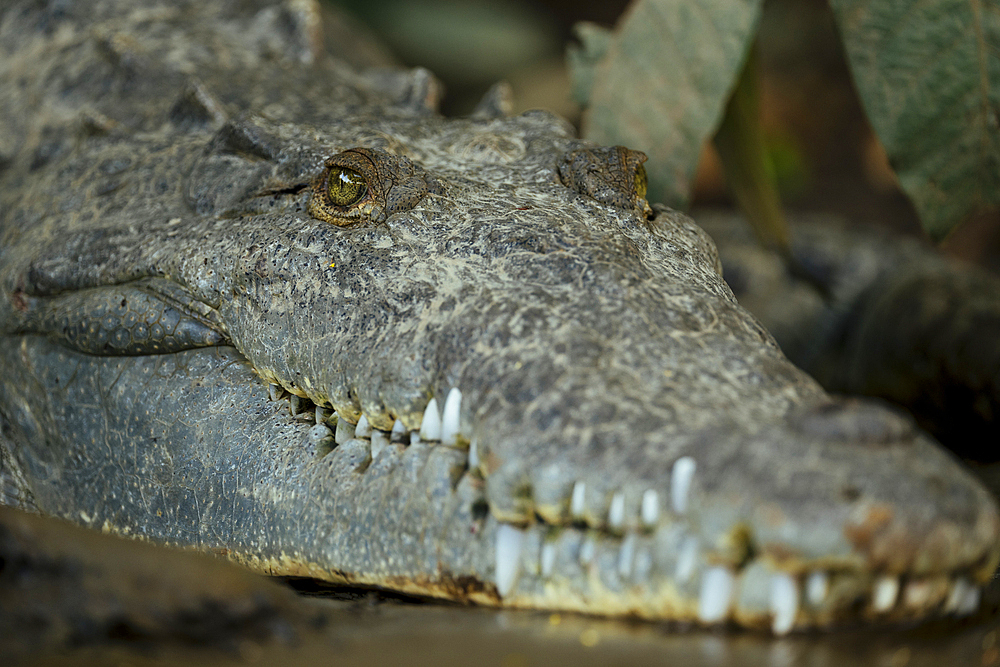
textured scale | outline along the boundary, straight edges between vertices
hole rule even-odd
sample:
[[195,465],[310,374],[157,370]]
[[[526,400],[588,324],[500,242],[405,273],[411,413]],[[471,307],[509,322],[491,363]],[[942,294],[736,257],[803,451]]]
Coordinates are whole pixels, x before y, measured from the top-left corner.
[[[947,454],[899,414],[867,403],[832,398],[784,357],[767,331],[739,305],[722,279],[716,247],[692,220],[644,199],[640,152],[583,143],[563,120],[541,111],[506,117],[503,87],[494,89],[472,118],[444,119],[433,109],[440,89],[427,71],[363,66],[371,45],[352,45],[341,59],[325,50],[345,46],[311,2],[105,2],[87,4],[0,3],[0,363],[0,498],[106,531],[218,552],[266,573],[315,577],[486,604],[741,625],[784,633],[796,628],[971,613],[996,564],[1000,519],[991,496]],[[349,217],[324,205],[322,183],[339,164],[364,176],[366,188]]]

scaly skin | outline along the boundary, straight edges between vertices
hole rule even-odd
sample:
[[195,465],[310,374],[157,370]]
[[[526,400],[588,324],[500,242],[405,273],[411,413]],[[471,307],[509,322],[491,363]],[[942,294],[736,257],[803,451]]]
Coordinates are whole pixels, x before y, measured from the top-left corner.
[[[300,574],[475,602],[716,624],[730,620],[783,633],[797,627],[972,612],[997,560],[998,512],[987,492],[905,417],[868,403],[834,400],[783,357],[769,334],[734,301],[709,238],[687,218],[641,199],[638,153],[585,145],[561,120],[541,111],[510,117],[440,118],[429,106],[435,87],[427,72],[354,71],[321,53],[319,15],[307,2],[237,11],[211,3],[102,3],[50,13],[29,4],[5,7],[0,22],[0,152],[6,167],[0,176],[0,407],[5,495],[19,504],[109,531],[219,552],[267,573]],[[336,208],[322,186],[344,165],[364,173],[372,198]]]

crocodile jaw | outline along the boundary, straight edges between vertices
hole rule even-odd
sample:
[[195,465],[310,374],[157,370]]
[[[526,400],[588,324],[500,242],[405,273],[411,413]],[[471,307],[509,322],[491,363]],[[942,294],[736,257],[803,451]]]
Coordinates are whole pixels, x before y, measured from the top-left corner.
[[[158,541],[224,551],[230,557],[270,574],[303,575],[492,605],[576,611],[713,624],[729,620],[778,632],[864,620],[886,621],[975,611],[979,586],[994,568],[997,525],[992,503],[971,479],[951,479],[956,495],[971,494],[950,514],[926,501],[901,507],[924,492],[912,487],[913,497],[860,487],[861,496],[837,511],[811,516],[797,505],[815,500],[813,492],[796,498],[794,485],[782,487],[780,469],[764,451],[833,452],[853,444],[812,442],[789,442],[779,427],[744,440],[696,439],[659,473],[624,476],[609,465],[604,474],[570,464],[541,467],[531,486],[524,486],[526,465],[497,463],[502,448],[481,432],[467,446],[460,431],[452,445],[410,433],[317,426],[312,409],[289,415],[291,397],[268,389],[234,350],[222,347],[157,356],[109,360],[71,353],[32,337],[15,352],[33,371],[19,381],[58,387],[51,416],[36,410],[35,436],[58,423],[82,431],[96,419],[104,420],[109,435],[129,430],[146,447],[118,453],[71,440],[57,456],[78,462],[74,467],[46,466],[52,477],[35,488],[36,498],[51,512],[99,528]],[[881,463],[892,463],[895,480],[919,481],[932,468],[949,475],[954,465],[932,443],[919,436],[912,441],[880,444]],[[170,398],[183,393],[188,407],[179,413]],[[427,434],[439,439],[455,426],[447,416],[443,430]],[[104,477],[98,498],[92,492],[96,471]],[[314,435],[336,431],[336,446]],[[329,424],[329,412],[319,409],[321,423]],[[118,385],[140,391],[114,391]]]

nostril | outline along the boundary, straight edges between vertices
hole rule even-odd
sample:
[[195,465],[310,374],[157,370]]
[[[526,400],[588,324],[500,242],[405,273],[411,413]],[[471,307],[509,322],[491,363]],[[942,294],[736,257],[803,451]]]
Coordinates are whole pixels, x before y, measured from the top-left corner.
[[800,413],[792,418],[793,427],[803,434],[827,440],[864,445],[887,444],[899,444],[913,441],[917,431],[915,424],[910,416],[888,408],[875,402],[851,399],[841,399],[813,407]]

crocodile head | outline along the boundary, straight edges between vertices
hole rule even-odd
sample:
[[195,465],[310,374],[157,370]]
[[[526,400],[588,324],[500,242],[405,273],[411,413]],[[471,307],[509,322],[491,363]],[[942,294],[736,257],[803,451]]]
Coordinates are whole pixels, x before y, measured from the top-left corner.
[[4,175],[0,256],[1,412],[6,476],[41,510],[115,532],[222,552],[265,572],[322,578],[483,603],[716,624],[729,621],[781,631],[858,619],[887,620],[971,612],[996,563],[1000,519],[988,493],[905,417],[871,403],[832,398],[782,356],[769,334],[739,306],[721,277],[714,245],[690,219],[644,200],[643,155],[625,148],[594,148],[549,113],[449,119],[393,101],[344,102],[344,85],[384,87],[343,73],[342,79],[300,95],[288,81],[268,106],[219,82],[221,102],[194,83],[136,130],[91,134],[42,165],[25,149]]

